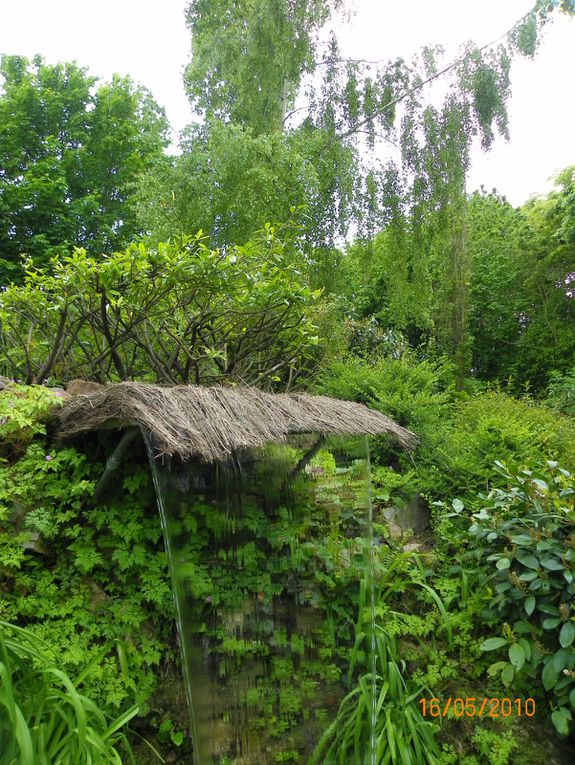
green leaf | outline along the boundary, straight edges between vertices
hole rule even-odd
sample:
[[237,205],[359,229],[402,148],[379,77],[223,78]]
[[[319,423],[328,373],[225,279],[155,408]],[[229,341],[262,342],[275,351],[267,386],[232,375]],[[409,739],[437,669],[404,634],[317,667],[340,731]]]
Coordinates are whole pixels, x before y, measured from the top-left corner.
[[560,644],[564,649],[572,644],[575,637],[575,626],[572,621],[567,621],[563,626],[560,632],[559,639]]
[[545,619],[542,623],[543,629],[547,630],[554,629],[561,623],[561,617],[550,617],[552,618]]
[[452,500],[452,507],[455,512],[460,513],[464,508],[464,504],[460,499],[456,498]]
[[175,731],[177,732],[172,732],[170,735],[171,741],[178,747],[182,745],[184,738],[184,733],[181,731]]
[[538,560],[535,556],[519,553],[517,556],[517,560],[521,563],[528,568],[533,569],[538,569],[540,564]]
[[532,544],[533,542],[530,536],[521,534],[511,536],[511,540],[514,544],[527,546]]
[[529,634],[531,631],[531,627],[529,623],[523,620],[519,620],[513,624],[513,628],[514,632],[518,634]]
[[535,607],[536,600],[534,596],[532,594],[531,596],[527,597],[524,604],[525,609],[526,613],[530,616],[533,612]]
[[552,604],[544,602],[538,603],[538,610],[544,613],[549,614],[553,616],[559,616],[560,612],[558,608]]
[[557,731],[561,735],[568,735],[569,731],[569,720],[562,714],[560,710],[555,710],[551,716],[552,721]]
[[541,558],[541,565],[548,570],[558,571],[564,569],[564,565],[561,561],[555,558],[547,557],[549,558]]
[[516,671],[520,671],[523,666],[525,662],[526,658],[523,648],[519,643],[515,643],[510,646],[508,653],[510,661]]
[[509,569],[510,565],[510,560],[507,558],[502,558],[497,561],[496,566],[497,570],[504,570]]
[[555,669],[551,660],[549,660],[545,666],[542,673],[542,679],[545,690],[551,690],[556,684],[559,677],[559,672]]
[[508,663],[504,661],[498,661],[491,665],[488,669],[488,676],[493,677],[501,671],[504,667],[508,666]]
[[515,676],[515,670],[511,664],[506,664],[506,665],[501,674],[501,678],[503,683],[507,687],[512,683]]
[[519,642],[523,649],[525,655],[526,661],[530,661],[531,660],[532,652],[531,645],[527,639],[523,638],[519,638]]
[[479,647],[481,651],[490,651],[495,650],[504,646],[508,644],[508,642],[505,638],[497,637],[486,639]]
[[567,665],[572,652],[567,648],[561,648],[553,655],[552,661],[553,665],[557,672],[561,672]]

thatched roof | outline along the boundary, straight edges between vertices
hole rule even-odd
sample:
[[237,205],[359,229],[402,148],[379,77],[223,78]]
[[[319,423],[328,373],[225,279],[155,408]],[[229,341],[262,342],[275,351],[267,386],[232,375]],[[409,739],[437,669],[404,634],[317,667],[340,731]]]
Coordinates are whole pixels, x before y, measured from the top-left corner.
[[406,447],[412,447],[418,440],[414,434],[398,425],[385,415],[360,404],[326,397],[297,394],[272,394],[248,387],[241,388],[186,386],[163,387],[149,384],[125,382],[103,386],[97,390],[70,397],[58,414],[60,422],[59,436],[65,438],[84,432],[111,427],[126,427],[137,425],[153,434],[156,446],[162,454],[179,455],[183,460],[195,455],[206,461],[222,461],[240,447],[260,447],[267,443],[282,441],[288,433],[315,432],[323,434],[389,434]]

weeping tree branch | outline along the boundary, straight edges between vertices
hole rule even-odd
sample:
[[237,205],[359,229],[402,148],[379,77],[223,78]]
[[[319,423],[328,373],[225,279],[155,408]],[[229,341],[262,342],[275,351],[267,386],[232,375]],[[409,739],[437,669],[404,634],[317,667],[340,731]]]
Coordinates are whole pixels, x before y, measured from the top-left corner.
[[[385,104],[379,109],[349,130],[338,136],[343,139],[352,135],[372,120],[380,116],[409,96],[419,91],[427,85],[453,69],[463,62],[468,58],[469,52],[465,53],[443,68],[411,88],[407,89],[398,96]],[[534,11],[532,8],[517,21],[505,32],[495,39],[474,50],[474,52],[481,52],[493,46],[505,38],[522,23],[529,18]]]

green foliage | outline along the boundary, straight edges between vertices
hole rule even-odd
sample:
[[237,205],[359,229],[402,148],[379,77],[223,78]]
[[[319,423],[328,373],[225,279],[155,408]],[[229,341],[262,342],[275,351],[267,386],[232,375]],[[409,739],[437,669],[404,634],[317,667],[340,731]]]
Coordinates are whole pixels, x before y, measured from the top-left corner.
[[546,404],[552,408],[560,412],[571,416],[575,416],[575,368],[572,368],[564,373],[556,371],[552,371],[549,376],[550,381],[548,386]]
[[[572,435],[573,421],[527,398],[518,400],[500,391],[489,391],[455,399],[446,386],[450,368],[427,362],[418,362],[405,355],[397,359],[383,357],[373,364],[354,357],[337,360],[325,371],[316,384],[318,392],[364,403],[389,415],[419,436],[420,442],[411,458],[395,449],[388,441],[374,440],[372,451],[373,498],[377,507],[392,505],[400,508],[419,494],[431,501],[444,501],[449,497],[457,497],[468,505],[475,501],[476,495],[502,480],[491,469],[495,460],[502,460],[514,469],[527,462],[556,459],[571,469],[575,461]],[[462,531],[455,521],[435,518],[434,531],[457,548],[457,537]]]
[[46,423],[54,410],[63,403],[58,393],[40,386],[25,386],[12,384],[0,394],[0,456],[11,458],[20,455],[23,451],[33,440],[37,436],[46,434]]
[[165,742],[170,742],[177,747],[181,747],[184,740],[184,731],[180,730],[176,727],[171,719],[165,719],[161,724],[158,730],[158,740]]
[[75,64],[47,65],[38,56],[31,62],[20,56],[3,56],[0,66],[3,82],[0,92],[0,150],[2,214],[0,218],[0,283],[21,279],[24,273],[18,258],[25,252],[37,266],[47,266],[51,257],[69,254],[74,246],[83,246],[94,256],[126,245],[138,231],[131,201],[134,182],[141,173],[159,161],[167,144],[167,123],[165,117],[148,92],[117,76],[109,83],[96,86],[97,80]]
[[0,394],[0,405],[10,401],[12,422],[24,421],[24,434],[34,431],[37,437],[30,443],[18,434],[18,452],[0,466],[0,618],[23,626],[46,643],[43,652],[73,677],[89,662],[92,668],[85,681],[86,694],[104,710],[116,710],[135,698],[144,710],[157,681],[154,675],[161,656],[166,654],[172,629],[173,607],[161,528],[154,510],[154,497],[148,472],[134,465],[128,469],[106,507],[93,506],[91,499],[95,483],[103,467],[105,449],[89,461],[86,455],[74,448],[49,446],[42,436],[42,418],[55,399],[50,390],[13,386]]
[[[368,316],[375,318],[383,327],[403,331],[409,336],[431,329],[432,324],[432,286],[428,263],[422,264],[423,269],[411,260],[417,249],[417,232],[411,231],[407,218],[397,214],[396,218],[383,230],[365,242],[358,242],[349,248],[342,264],[341,291],[353,306],[354,314],[360,318]],[[417,278],[418,286],[415,291],[409,275],[414,267],[418,270]]]
[[510,731],[503,733],[499,730],[495,731],[489,730],[485,728],[479,728],[473,735],[473,743],[484,761],[490,765],[507,765],[510,761],[510,755],[519,747],[519,743]]
[[1,765],[35,765],[39,763],[69,765],[94,762],[120,765],[126,761],[121,752],[127,752],[131,763],[135,762],[125,735],[121,730],[138,712],[138,706],[132,706],[115,719],[110,720],[103,709],[80,690],[106,651],[97,656],[72,679],[61,668],[60,662],[53,654],[52,650],[30,631],[0,621],[0,740],[2,744],[0,759]]
[[[446,678],[457,676],[457,671],[446,658],[445,654],[429,644],[433,636],[444,633],[447,647],[452,645],[451,619],[440,596],[425,580],[428,573],[419,557],[414,553],[381,547],[375,549],[375,631],[373,635],[368,618],[361,618],[356,628],[356,644],[351,656],[350,677],[354,672],[356,662],[360,663],[360,674],[354,687],[342,701],[337,716],[327,728],[316,748],[310,763],[402,763],[407,761],[421,764],[438,763],[437,725],[423,718],[419,701],[421,697],[429,694],[428,679],[433,678],[435,688],[445,683]],[[433,676],[434,670],[441,672],[440,667],[444,670],[441,675]]]
[[[388,198],[389,216],[384,229],[366,241],[356,242],[341,259],[335,288],[339,296],[341,312],[352,329],[352,349],[361,354],[377,354],[380,349],[374,342],[378,337],[383,348],[385,335],[401,333],[410,346],[433,356],[443,352],[458,368],[461,388],[461,372],[479,379],[500,381],[517,393],[527,383],[539,393],[554,372],[566,374],[574,356],[572,268],[574,241],[573,171],[570,167],[557,177],[558,188],[546,198],[530,202],[516,210],[496,194],[476,193],[465,203],[454,186],[452,199],[426,197],[411,209],[405,202],[406,186],[389,181]],[[419,147],[423,155],[432,148]],[[436,212],[425,211],[430,204]]]
[[477,492],[489,488],[494,477],[492,466],[497,459],[503,461],[513,469],[525,463],[544,460],[548,457],[558,460],[570,467],[575,463],[575,453],[571,435],[573,426],[571,419],[558,415],[545,407],[528,399],[518,400],[501,392],[489,391],[461,401],[456,407],[452,422],[444,424],[437,436],[433,452],[425,457],[426,463],[420,467],[422,483],[428,495],[440,499],[457,496],[468,504],[474,501]]
[[445,379],[448,375],[448,365],[418,360],[407,354],[398,358],[382,357],[372,363],[350,355],[344,359],[336,360],[329,368],[324,370],[316,385],[317,391],[338,398],[358,401],[386,413],[403,426],[415,431],[423,442],[434,442],[437,428],[440,422],[450,416],[452,407],[450,396],[445,392]]
[[504,200],[494,194],[475,193],[469,201],[469,245],[472,261],[469,326],[472,337],[472,364],[474,373],[478,378],[502,380],[511,374],[517,357],[521,333],[520,315],[525,306],[520,276],[520,242],[525,230],[525,219],[520,210],[515,210]]
[[315,167],[290,137],[279,133],[255,135],[249,127],[217,122],[209,127],[196,125],[188,127],[182,142],[182,154],[143,175],[138,184],[138,212],[140,224],[157,243],[180,234],[189,234],[200,230],[207,232],[213,246],[245,243],[269,221],[301,220],[304,208],[310,214],[309,206],[319,181]]
[[[298,4],[275,0],[229,3],[194,0],[188,4],[187,19],[192,37],[193,58],[185,73],[186,87],[200,126],[192,128],[184,140],[182,156],[141,183],[140,214],[155,242],[164,237],[168,228],[188,235],[200,226],[213,232],[214,243],[244,242],[265,220],[286,220],[282,210],[304,205],[307,213],[302,222],[309,257],[317,247],[323,253],[354,226],[365,237],[406,213],[414,247],[403,250],[397,265],[414,293],[429,293],[427,281],[435,266],[451,272],[444,289],[438,285],[435,306],[444,302],[442,314],[447,316],[444,338],[448,350],[463,343],[467,260],[462,234],[465,228],[464,183],[470,143],[477,134],[487,148],[497,132],[507,135],[506,104],[509,94],[509,66],[513,54],[532,54],[525,36],[535,42],[543,19],[534,13],[527,35],[526,19],[521,20],[507,42],[487,51],[468,45],[456,67],[445,65],[442,76],[449,79],[448,96],[437,110],[420,96],[424,84],[435,79],[442,67],[440,49],[426,48],[409,66],[402,57],[380,63],[347,60],[340,52],[335,35],[322,42],[318,29],[342,4],[336,0],[311,0]],[[383,166],[372,149],[386,140],[400,147],[401,161]],[[432,223],[436,250],[431,254],[423,224]],[[402,125],[394,126],[397,102],[404,104]],[[453,313],[446,303],[451,295],[459,304]],[[293,108],[299,96],[304,105]]]
[[364,765],[374,762],[381,763],[399,763],[410,762],[416,765],[436,765],[438,748],[434,738],[438,727],[423,718],[416,700],[425,689],[415,687],[405,676],[405,664],[399,658],[397,641],[379,626],[376,631],[375,641],[377,648],[377,676],[363,675],[356,686],[343,700],[335,720],[326,730],[310,761],[310,765],[320,762],[331,765],[353,762]]
[[[206,714],[218,720],[220,753],[233,757],[239,728],[256,732],[254,756],[279,762],[304,761],[346,690],[345,674],[354,642],[354,626],[364,601],[358,592],[366,561],[367,483],[365,452],[362,444],[349,453],[344,438],[318,450],[316,438],[303,435],[287,444],[277,444],[240,454],[241,465],[172,465],[170,471],[158,467],[156,476],[170,537],[169,549],[179,614],[185,614],[181,627],[182,640],[189,649],[189,669],[192,685],[199,672],[209,689],[226,681],[228,692],[206,703]],[[185,487],[192,476],[196,489],[193,495]],[[237,704],[238,693],[247,700],[247,710]]]
[[492,572],[488,580],[490,599],[482,618],[500,634],[482,641],[481,651],[505,651],[489,669],[490,676],[499,676],[506,687],[512,687],[515,696],[521,688],[534,693],[541,682],[551,701],[552,721],[559,734],[569,733],[575,701],[575,626],[571,606],[575,590],[573,567],[575,560],[574,539],[575,483],[571,474],[550,460],[545,466],[511,472],[499,462],[499,469],[509,485],[503,489],[493,489],[485,498],[480,512],[474,514],[469,536],[476,559],[492,563]]
[[208,249],[200,235],[151,249],[139,244],[100,260],[81,250],[52,263],[52,273],[39,269],[29,270],[23,285],[12,285],[0,294],[0,346],[6,353],[6,364],[12,375],[30,382],[50,377],[63,381],[76,377],[100,381],[136,379],[169,383],[206,383],[223,380],[262,384],[293,380],[315,355],[318,339],[308,310],[320,294],[304,287],[293,257],[293,246],[280,240],[270,225],[255,240],[223,251]]
[[573,168],[568,168],[556,178],[558,188],[545,198],[528,202],[521,210],[522,223],[520,228],[521,242],[518,255],[510,265],[517,278],[513,286],[514,296],[510,303],[514,308],[515,316],[519,324],[519,336],[515,330],[509,338],[515,345],[514,356],[509,369],[510,374],[530,383],[533,390],[540,391],[549,383],[552,372],[567,373],[575,356],[574,306],[572,285],[573,277],[573,258],[575,251],[575,186]]
[[192,0],[187,7],[187,21],[193,35],[193,57],[185,75],[188,94],[196,111],[205,115],[209,121],[216,119],[252,127],[256,134],[282,129],[288,106],[292,105],[304,72],[311,70],[314,64],[315,34],[330,13],[330,0],[308,0],[298,5],[268,0],[259,0],[253,3],[239,2],[232,5],[224,0]]

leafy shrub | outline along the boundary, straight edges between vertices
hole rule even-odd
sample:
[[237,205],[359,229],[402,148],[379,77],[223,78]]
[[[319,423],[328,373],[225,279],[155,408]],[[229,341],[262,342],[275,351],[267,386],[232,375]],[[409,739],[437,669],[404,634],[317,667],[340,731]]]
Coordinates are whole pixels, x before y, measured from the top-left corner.
[[142,380],[165,383],[205,383],[226,379],[248,384],[295,374],[316,352],[319,340],[308,311],[321,294],[306,287],[293,260],[293,246],[282,242],[270,225],[250,242],[222,251],[208,249],[201,235],[148,248],[141,243],[97,260],[80,248],[61,259],[53,259],[50,269],[28,269],[23,286],[12,284],[0,292],[0,356],[5,356],[4,370],[28,383],[38,383],[47,378],[66,381],[75,377],[99,381]]
[[[571,436],[573,423],[570,419],[528,399],[519,400],[499,391],[481,392],[455,400],[448,387],[449,367],[404,355],[399,358],[382,357],[372,364],[352,356],[334,362],[315,384],[319,392],[364,403],[387,414],[419,436],[420,443],[413,455],[406,455],[382,439],[373,439],[372,452],[375,467],[373,476],[379,498],[386,502],[392,500],[397,504],[419,493],[433,500],[457,496],[471,503],[480,491],[486,491],[494,479],[492,465],[499,458],[513,467],[533,460],[558,459],[568,467],[575,464],[575,444]],[[395,476],[388,468],[392,463]],[[387,466],[383,471],[377,465]]]
[[[450,396],[445,390],[445,367],[426,361],[418,361],[407,354],[398,358],[382,357],[373,364],[353,356],[336,361],[325,371],[316,383],[317,392],[339,398],[360,402],[387,414],[401,425],[415,432],[421,440],[417,455],[431,453],[435,447],[441,430],[441,423],[452,418],[453,406]],[[372,452],[375,463],[386,464],[393,462],[411,467],[409,457],[386,439],[373,439]],[[410,485],[402,483],[403,493],[407,496],[413,496],[417,490],[417,480]]]
[[[436,636],[446,637],[443,647],[451,647],[453,637],[450,616],[437,592],[426,581],[429,572],[417,553],[379,545],[374,550],[374,602],[375,631],[372,630],[370,609],[361,609],[355,633],[355,647],[350,656],[349,679],[357,669],[360,674],[352,689],[342,701],[336,719],[329,725],[316,748],[311,763],[400,763],[409,762],[415,765],[432,765],[438,762],[439,750],[435,740],[439,727],[423,717],[420,704],[421,697],[433,695],[429,689],[428,677],[432,675],[437,664],[447,665],[445,654],[439,652],[435,644]],[[457,675],[450,665],[443,677]],[[362,589],[366,604],[367,582]],[[410,651],[417,644],[417,651]]]
[[550,373],[550,381],[547,392],[547,398],[546,403],[552,408],[558,411],[571,416],[575,416],[575,367],[569,371],[564,373],[554,371]]
[[505,488],[494,488],[488,494],[480,511],[474,514],[469,536],[476,559],[491,562],[493,570],[489,577],[490,603],[482,617],[500,633],[485,640],[480,644],[483,651],[505,651],[504,655],[489,668],[489,674],[500,678],[516,695],[519,682],[527,689],[534,690],[541,683],[551,698],[552,720],[559,733],[568,733],[575,703],[575,613],[571,607],[575,592],[575,478],[552,460],[545,465],[529,470],[510,471],[499,462],[499,469],[508,484]]
[[397,639],[387,633],[385,629],[377,626],[375,636],[377,674],[365,674],[360,677],[356,686],[343,700],[335,720],[326,730],[311,759],[309,764],[340,765],[351,763],[396,763],[409,762],[415,765],[437,765],[438,748],[434,738],[438,727],[422,717],[417,700],[425,689],[416,687],[406,678],[405,663],[400,660]]
[[322,393],[344,399],[355,400],[387,413],[400,424],[413,430],[424,440],[433,439],[433,432],[438,422],[450,414],[451,409],[449,396],[443,391],[445,368],[427,361],[418,361],[407,354],[399,358],[383,357],[371,364],[352,355],[335,362],[323,373],[316,386]]
[[88,697],[78,690],[94,670],[100,657],[96,656],[73,680],[60,668],[60,663],[40,640],[31,632],[0,621],[0,675],[2,682],[0,689],[0,765],[35,765],[39,763],[66,765],[81,765],[95,762],[112,765],[123,765],[119,745],[131,755],[130,748],[121,728],[138,713],[138,706],[132,706],[114,720],[109,720],[103,710]]
[[457,405],[452,422],[445,422],[439,426],[439,435],[433,452],[424,455],[420,465],[420,478],[422,489],[428,496],[441,499],[456,496],[469,503],[474,502],[478,492],[487,490],[500,477],[493,474],[492,465],[499,459],[513,469],[530,462],[541,462],[548,458],[559,460],[568,467],[575,465],[575,444],[572,437],[573,421],[527,399],[517,400],[502,392],[488,391],[462,401]]
[[[407,676],[405,663],[399,657],[398,641],[381,626],[377,626],[375,636],[375,674],[364,674],[358,680],[357,684],[342,701],[336,718],[329,726],[320,740],[310,761],[310,765],[320,763],[327,765],[346,765],[350,762],[364,762],[391,763],[410,762],[414,765],[436,765],[438,748],[434,738],[438,727],[422,717],[417,700],[425,689],[415,687]],[[359,639],[364,638],[360,632]]]

